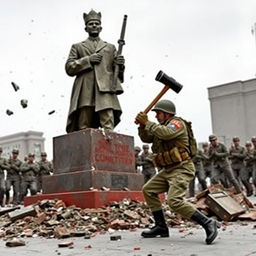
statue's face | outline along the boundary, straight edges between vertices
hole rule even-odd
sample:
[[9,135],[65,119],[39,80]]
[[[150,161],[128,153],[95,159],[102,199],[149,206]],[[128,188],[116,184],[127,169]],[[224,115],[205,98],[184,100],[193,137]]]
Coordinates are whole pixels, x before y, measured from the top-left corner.
[[95,37],[99,36],[99,32],[100,33],[102,29],[100,21],[96,20],[90,20],[86,25],[85,31],[88,32],[89,36]]

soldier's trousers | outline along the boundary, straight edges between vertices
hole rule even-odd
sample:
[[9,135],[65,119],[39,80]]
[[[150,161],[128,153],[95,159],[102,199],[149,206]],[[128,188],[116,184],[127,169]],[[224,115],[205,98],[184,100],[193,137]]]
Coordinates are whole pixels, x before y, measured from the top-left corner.
[[238,180],[241,180],[242,184],[245,186],[247,193],[247,194],[251,194],[253,191],[253,189],[251,183],[249,181],[249,173],[247,169],[246,169],[244,165],[241,165],[239,169],[234,169],[232,170],[236,173],[239,173]]
[[256,163],[254,163],[252,167],[252,180],[255,187],[256,187]]
[[224,184],[226,183],[225,178],[235,187],[237,193],[242,193],[241,188],[238,182],[235,178],[232,170],[230,165],[225,165],[223,166],[214,166],[213,171],[212,183],[214,184],[218,184],[220,180],[222,184]]
[[158,195],[162,193],[167,192],[167,201],[170,208],[175,212],[188,219],[192,216],[195,211],[194,207],[184,199],[190,182],[194,177],[195,173],[194,164],[190,162],[178,167],[174,169],[167,170],[163,169],[149,180],[143,187],[143,191],[144,197],[148,205],[153,212],[162,209],[161,202]]
[[37,182],[36,177],[32,177],[28,179],[24,179],[24,177],[21,184],[21,200],[22,202],[24,198],[27,194],[28,188],[30,191],[31,195],[35,195],[37,192]]
[[[17,203],[19,202],[20,192],[20,176],[16,175],[11,175],[13,176],[7,176],[6,183],[6,201],[10,201],[9,200],[9,198],[8,198],[10,190],[11,190],[11,186],[13,186],[13,203]],[[10,202],[6,202],[8,203]]]
[[0,206],[3,205],[3,201],[5,192],[5,184],[4,175],[1,174],[0,179]]

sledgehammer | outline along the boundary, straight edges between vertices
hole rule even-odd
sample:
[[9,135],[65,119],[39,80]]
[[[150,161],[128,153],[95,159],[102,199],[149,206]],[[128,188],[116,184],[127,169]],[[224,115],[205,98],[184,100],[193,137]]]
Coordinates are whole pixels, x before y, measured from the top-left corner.
[[[148,106],[144,111],[144,113],[148,113],[152,108],[166,92],[170,89],[172,89],[174,92],[179,93],[183,86],[174,79],[175,78],[170,77],[163,72],[164,71],[159,71],[155,79],[157,81],[159,81],[165,85],[161,91],[159,93]],[[137,124],[136,120],[135,123]]]

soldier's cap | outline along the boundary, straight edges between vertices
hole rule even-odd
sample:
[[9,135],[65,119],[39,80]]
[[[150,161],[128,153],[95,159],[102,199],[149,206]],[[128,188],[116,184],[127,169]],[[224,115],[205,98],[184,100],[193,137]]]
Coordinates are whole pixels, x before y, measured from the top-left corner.
[[34,157],[36,156],[32,153],[30,153],[29,152],[28,157]]
[[248,140],[245,144],[245,146],[252,146],[252,143],[249,141]]
[[240,140],[238,136],[234,136],[236,137],[233,137],[233,142],[239,142]]
[[13,149],[12,152],[14,154],[19,154],[19,150],[17,149]]
[[251,142],[255,142],[256,140],[256,136],[254,136],[251,138]]
[[141,150],[141,148],[137,146],[133,149],[136,151],[140,152]]
[[85,24],[85,25],[91,20],[99,20],[97,21],[101,22],[101,12],[98,13],[96,12],[92,9],[88,14],[84,13],[83,12],[83,17]]
[[213,134],[209,136],[209,141],[212,141],[217,140],[217,136]]
[[147,144],[145,144],[141,147],[144,149],[149,149],[149,145]]
[[208,147],[209,146],[208,142],[203,142],[205,143],[202,143],[203,148],[204,147]]
[[47,153],[45,152],[41,152],[41,156],[47,156]]

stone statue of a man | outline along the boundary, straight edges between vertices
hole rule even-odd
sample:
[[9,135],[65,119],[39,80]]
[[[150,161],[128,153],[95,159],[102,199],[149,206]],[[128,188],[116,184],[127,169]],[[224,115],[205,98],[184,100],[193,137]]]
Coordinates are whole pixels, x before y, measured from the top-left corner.
[[[123,93],[121,85],[123,81],[124,67],[124,56],[117,56],[117,52],[115,46],[100,39],[99,35],[102,29],[101,24],[101,14],[91,10],[88,14],[84,13],[83,16],[85,24],[85,30],[89,36],[86,40],[72,45],[65,67],[66,71],[69,76],[76,76],[72,91],[69,111],[66,129],[68,133],[88,128],[97,128],[101,127],[107,130],[113,130],[116,125],[120,122],[120,118],[122,111],[118,100],[117,95]],[[115,86],[116,90],[114,92],[110,89],[113,88],[114,70],[116,65],[119,65],[119,70],[117,82]]]

